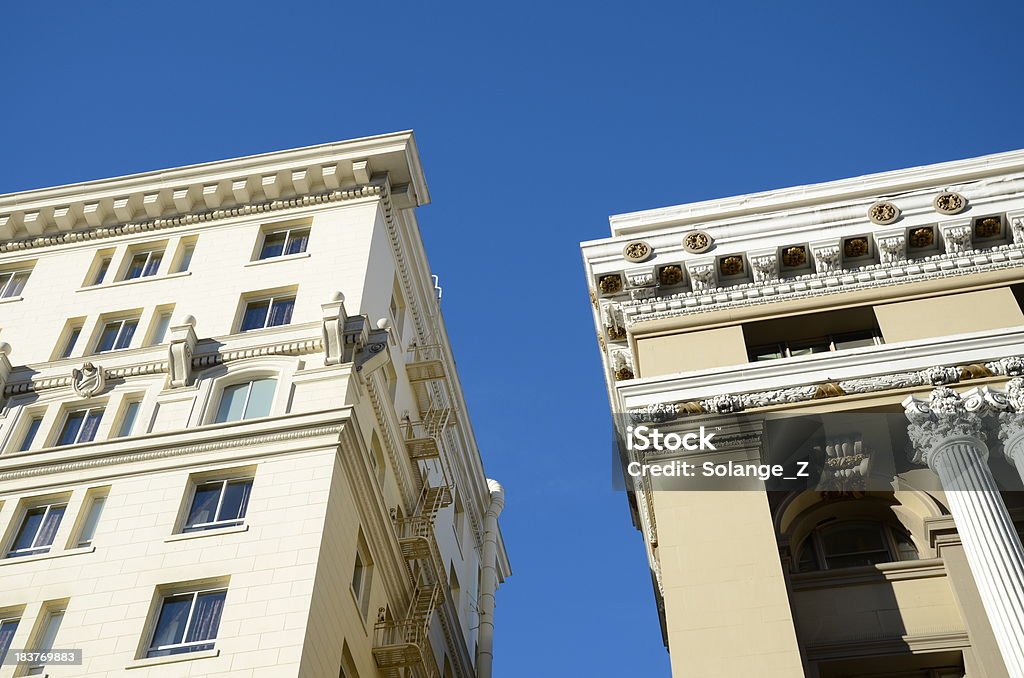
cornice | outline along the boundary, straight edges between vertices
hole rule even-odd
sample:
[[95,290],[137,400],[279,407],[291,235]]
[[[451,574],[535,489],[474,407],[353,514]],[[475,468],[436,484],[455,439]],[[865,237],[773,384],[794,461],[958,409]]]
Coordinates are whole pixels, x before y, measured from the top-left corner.
[[[200,370],[219,365],[252,358],[274,356],[294,356],[315,353],[323,351],[323,339],[319,338],[311,338],[287,340],[257,346],[235,349],[221,349],[215,353],[193,356],[191,360],[193,369]],[[67,375],[34,378],[24,381],[15,381],[7,384],[3,391],[4,397],[9,397],[41,392],[53,389],[74,387],[76,383],[75,368],[70,368]],[[169,373],[170,360],[158,360],[128,364],[107,368],[97,365],[103,370],[104,382],[109,380]],[[84,361],[88,362],[93,359],[103,359],[101,355],[85,357]]]
[[152,228],[151,221],[160,221],[160,228],[195,222],[195,215],[249,208],[249,212],[234,212],[231,216],[284,207],[335,200],[370,183],[374,174],[389,176],[405,208],[429,203],[429,196],[412,131],[408,131],[119,177],[0,195],[0,240],[20,239],[11,248],[26,249],[26,243],[60,244],[59,236],[79,231],[95,235],[126,224],[145,224]]
[[[52,463],[43,463],[9,471],[0,471],[0,482],[85,470],[108,466],[149,461],[242,447],[248,448],[280,442],[338,434],[346,427],[344,423],[265,433],[228,437],[182,445],[159,447],[130,452],[117,452],[104,455],[96,455]],[[136,445],[158,445],[158,441],[142,439]],[[104,447],[108,443],[99,443],[96,447]]]
[[1015,150],[1002,153],[871,174],[831,181],[765,191],[616,215],[609,218],[612,231],[616,236],[719,219],[728,219],[744,215],[778,211],[827,203],[855,201],[874,196],[894,196],[939,185],[960,184],[1024,171],[1024,150]]
[[[356,199],[382,196],[387,191],[384,183],[378,183],[345,189],[338,189],[284,199],[272,199],[242,204],[233,207],[199,210],[168,217],[160,217],[147,220],[125,222],[83,230],[68,231],[64,233],[0,242],[0,253],[29,250],[59,245],[104,239],[203,223],[232,218],[336,202],[351,201]],[[11,220],[14,216],[0,214],[0,235],[4,234],[4,229],[12,230],[15,226]]]

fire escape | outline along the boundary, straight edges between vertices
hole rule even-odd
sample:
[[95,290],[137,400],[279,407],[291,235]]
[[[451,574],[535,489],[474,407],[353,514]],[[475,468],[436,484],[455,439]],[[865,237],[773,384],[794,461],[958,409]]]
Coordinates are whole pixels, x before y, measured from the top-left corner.
[[452,421],[451,386],[441,345],[415,346],[409,348],[406,371],[417,398],[419,421],[408,419],[402,424],[402,435],[409,458],[419,471],[420,489],[415,513],[396,522],[400,547],[414,585],[414,591],[404,615],[395,618],[382,610],[375,626],[374,658],[383,678],[436,678],[440,675],[429,638],[431,626],[435,613],[447,595],[448,582],[444,564],[435,536],[435,522],[438,512],[453,502],[453,479],[441,451],[446,429]]

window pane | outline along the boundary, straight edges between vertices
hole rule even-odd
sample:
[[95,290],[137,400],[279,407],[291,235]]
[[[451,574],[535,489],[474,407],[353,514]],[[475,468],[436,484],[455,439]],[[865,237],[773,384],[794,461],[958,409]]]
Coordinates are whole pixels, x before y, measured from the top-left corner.
[[357,598],[361,598],[361,592],[363,573],[364,568],[360,554],[357,552],[355,556],[355,562],[352,583],[353,590],[357,593]]
[[125,275],[125,280],[138,278],[142,276],[145,269],[148,257],[148,253],[141,253],[134,256]]
[[186,524],[186,528],[196,525],[215,521],[214,515],[221,493],[223,482],[216,482],[197,486],[192,505]]
[[290,231],[286,254],[295,254],[305,252],[307,245],[309,233],[308,229]]
[[286,239],[286,232],[280,232],[276,233],[268,233],[265,238],[259,259],[263,259],[279,256],[283,253]]
[[102,261],[95,277],[93,281],[93,285],[97,285],[102,283],[105,277],[110,265],[111,261],[111,257],[105,257]]
[[71,332],[64,350],[61,356],[62,359],[70,356],[74,348],[81,333],[81,328],[76,327]]
[[78,443],[90,442],[94,440],[100,422],[103,414],[103,409],[95,409],[89,411],[78,437]]
[[129,347],[138,325],[138,320],[124,321],[114,346],[115,349],[123,349]]
[[272,305],[269,320],[267,326],[279,326],[289,324],[292,316],[295,301],[293,297],[290,299],[275,299]]
[[55,536],[65,512],[66,506],[51,506],[49,511],[45,515],[38,535],[35,541],[34,547],[38,548],[52,545]]
[[19,620],[7,620],[0,623],[0,661],[4,658],[9,649],[18,626]]
[[792,344],[790,348],[790,355],[795,356],[828,352],[830,349],[828,340],[818,340],[816,341],[803,342],[796,344]]
[[9,282],[3,291],[3,297],[11,297],[18,296],[23,290],[29,276],[29,272],[21,272],[13,275]]
[[156,648],[180,643],[184,637],[186,623],[193,598],[192,594],[177,596],[172,596],[165,599],[159,616],[148,656],[160,656],[172,653],[168,650],[161,651]]
[[276,380],[272,379],[259,379],[251,382],[251,390],[243,418],[248,419],[267,416],[270,414],[276,385]]
[[826,555],[843,554],[885,550],[885,539],[880,525],[839,525],[822,532],[822,542]]
[[38,432],[42,421],[42,417],[34,417],[30,423],[27,431],[20,447],[20,451],[25,451],[30,448]]
[[32,548],[38,531],[42,523],[46,510],[45,506],[31,509],[27,512],[22,524],[11,548],[12,552]]
[[50,614],[42,635],[38,643],[34,649],[40,651],[46,652],[52,650],[64,615],[64,611],[55,611]]
[[181,260],[177,268],[177,272],[181,272],[188,271],[191,263],[195,248],[195,245],[187,245],[183,252]]
[[151,254],[143,272],[143,276],[151,276],[156,274],[159,268],[159,266],[162,260],[162,252],[155,252]]
[[243,418],[246,397],[249,389],[249,383],[235,385],[229,386],[224,389],[220,404],[215,421],[219,423],[239,420]]
[[83,411],[69,413],[63,427],[57,445],[68,445],[73,444],[77,441],[80,430],[85,419],[86,412]]
[[247,304],[241,327],[241,331],[263,328],[266,324],[267,315],[270,305],[269,300],[251,302]]
[[171,319],[171,313],[162,313],[158,318],[151,342],[154,345],[162,344],[165,341]]
[[216,639],[224,603],[226,592],[205,593],[198,596],[195,608],[186,638],[186,642]]
[[87,546],[92,543],[105,503],[105,497],[100,496],[93,499],[89,508],[89,512],[83,525],[78,541],[78,546]]
[[867,331],[850,333],[834,336],[835,349],[838,350],[875,345],[874,335],[872,331]]
[[108,323],[105,325],[99,342],[97,346],[97,352],[105,352],[113,349],[121,327],[121,321]]
[[916,546],[910,536],[897,529],[892,529],[896,541],[899,560],[903,561],[912,560],[917,560],[919,556]]
[[141,404],[138,400],[127,404],[123,420],[122,420],[118,436],[128,436],[132,434]]
[[227,484],[222,503],[220,512],[218,516],[218,521],[229,521],[244,518],[252,485],[252,480],[244,480],[242,481],[234,481]]

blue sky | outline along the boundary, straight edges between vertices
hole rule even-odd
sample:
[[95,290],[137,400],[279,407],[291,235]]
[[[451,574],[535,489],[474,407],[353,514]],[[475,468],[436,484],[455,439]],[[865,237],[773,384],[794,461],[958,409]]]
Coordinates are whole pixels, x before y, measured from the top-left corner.
[[1021,27],[1024,3],[866,2],[534,3],[168,3],[161,7],[138,3],[9,3],[0,16],[0,193],[406,129],[415,128],[434,203],[418,213],[432,264],[444,287],[444,309],[488,472],[508,488],[503,528],[516,572],[497,598],[496,676],[668,676],[642,544],[629,522],[625,498],[609,489],[609,417],[577,243],[608,234],[607,215],[1024,147]]

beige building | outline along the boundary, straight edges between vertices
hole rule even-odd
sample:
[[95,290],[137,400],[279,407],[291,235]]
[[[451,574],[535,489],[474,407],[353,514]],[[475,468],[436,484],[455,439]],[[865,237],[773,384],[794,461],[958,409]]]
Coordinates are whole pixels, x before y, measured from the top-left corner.
[[[0,678],[26,675],[172,677],[490,677],[495,587],[511,572],[496,519],[505,501],[499,484],[485,479],[414,213],[430,199],[412,133],[395,134],[0,196],[0,650],[10,650]],[[54,651],[80,649],[81,664],[62,665],[60,652],[11,665],[16,650]]]
[[1024,553],[1018,533],[1024,523],[1021,476],[1024,467],[1024,313],[1024,151],[611,217],[612,237],[582,245],[612,408],[625,424],[682,432],[702,424],[717,432],[717,449],[653,453],[619,449],[625,463],[680,461],[721,465],[763,461],[768,426],[782,415],[815,418],[822,425],[802,443],[820,463],[799,489],[748,478],[746,491],[671,491],[653,477],[625,471],[634,521],[643,536],[674,676],[707,678],[819,676],[1022,678],[1024,674]]

